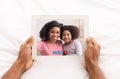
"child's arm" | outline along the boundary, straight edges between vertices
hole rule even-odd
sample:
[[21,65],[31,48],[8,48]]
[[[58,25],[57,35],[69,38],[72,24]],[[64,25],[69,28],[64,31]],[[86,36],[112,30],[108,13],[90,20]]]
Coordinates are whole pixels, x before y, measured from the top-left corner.
[[82,55],[82,46],[79,40],[77,38],[75,41],[74,39],[75,50],[76,54],[81,55]]

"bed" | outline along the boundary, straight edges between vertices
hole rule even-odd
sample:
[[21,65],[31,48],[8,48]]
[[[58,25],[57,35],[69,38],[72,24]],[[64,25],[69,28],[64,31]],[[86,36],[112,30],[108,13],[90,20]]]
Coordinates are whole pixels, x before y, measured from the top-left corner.
[[[120,26],[120,22],[119,24],[120,18],[120,7],[119,5],[120,1],[116,0],[112,1],[103,0],[105,1],[97,0],[90,0],[92,1],[84,0],[79,0],[81,1],[75,0],[71,0],[68,4],[68,0],[64,1],[60,0],[61,1],[54,0],[51,2],[48,0],[16,0],[5,0],[1,0],[0,3],[1,10],[0,11],[1,15],[0,16],[0,64],[0,77],[9,69],[16,59],[17,58],[20,45],[31,35],[31,16],[34,15],[88,15],[89,17],[89,36],[90,36],[94,37],[101,46],[101,52],[99,60],[99,64],[102,71],[106,78],[107,79],[119,79],[120,77],[119,73],[120,69],[120,46],[119,48],[120,42]],[[86,71],[83,66],[84,64],[84,57],[82,56],[68,56],[64,57],[42,57],[39,59],[36,58],[34,63],[31,69],[24,73],[21,79],[73,79],[88,79],[89,77]],[[59,5],[62,4],[62,6]],[[72,2],[72,7],[71,5]]]

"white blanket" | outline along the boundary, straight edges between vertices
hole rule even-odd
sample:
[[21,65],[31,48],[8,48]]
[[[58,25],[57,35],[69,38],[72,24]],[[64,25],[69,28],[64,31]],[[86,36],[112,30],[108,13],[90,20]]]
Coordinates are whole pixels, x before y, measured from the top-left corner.
[[[120,14],[120,1],[118,0],[113,0],[115,1],[109,0],[80,0],[29,0],[1,0],[0,3],[0,55],[0,77],[9,69],[16,59],[18,54],[19,48],[19,47],[31,34],[31,16],[34,15],[88,15],[89,17],[89,32],[90,36],[94,37],[102,47],[99,62],[99,64],[106,78],[107,79],[119,79],[120,77],[119,73],[120,69],[120,46],[119,48],[120,42],[120,26]],[[41,57],[41,59],[34,59],[36,60],[30,70],[24,73],[24,74],[21,79],[88,79],[88,75],[86,71],[84,70],[83,65],[84,62],[83,57],[75,56],[68,56],[66,57]]]

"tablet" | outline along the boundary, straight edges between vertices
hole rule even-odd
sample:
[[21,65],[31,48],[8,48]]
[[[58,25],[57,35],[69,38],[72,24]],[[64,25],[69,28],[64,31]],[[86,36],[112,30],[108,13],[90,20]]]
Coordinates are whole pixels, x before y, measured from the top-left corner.
[[31,19],[32,21],[31,26],[31,30],[33,37],[34,35],[35,42],[32,49],[32,54],[34,58],[35,56],[35,58],[39,56],[43,56],[41,55],[39,55],[37,50],[37,46],[36,45],[37,41],[40,41],[41,40],[39,36],[39,33],[41,29],[46,23],[51,21],[54,20],[58,21],[58,22],[63,24],[66,25],[73,25],[77,26],[80,30],[80,34],[79,39],[82,45],[83,53],[84,51],[84,50],[86,47],[85,41],[86,37],[88,37],[89,32],[88,21],[89,19],[87,15],[33,15]]

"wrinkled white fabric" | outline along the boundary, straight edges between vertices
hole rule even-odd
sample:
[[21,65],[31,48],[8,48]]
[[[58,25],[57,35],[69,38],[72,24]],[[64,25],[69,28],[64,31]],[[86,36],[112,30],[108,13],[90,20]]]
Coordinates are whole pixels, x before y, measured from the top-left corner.
[[[19,48],[19,47],[31,34],[31,16],[34,15],[88,15],[89,17],[89,36],[93,36],[98,42],[101,46],[101,53],[99,63],[102,70],[106,78],[107,79],[119,79],[120,77],[119,73],[120,67],[120,45],[120,34],[120,26],[120,22],[119,24],[120,18],[120,1],[118,0],[66,0],[16,0],[0,0],[0,76],[2,76],[11,66],[16,59],[18,54]],[[82,57],[80,58],[77,56],[68,56],[66,57],[59,58],[53,57],[46,57],[48,58],[41,57],[41,59],[36,59],[31,69],[25,73],[22,77],[22,79],[74,79],[86,79],[88,78],[88,74],[86,72],[83,67],[83,62],[84,62]]]

